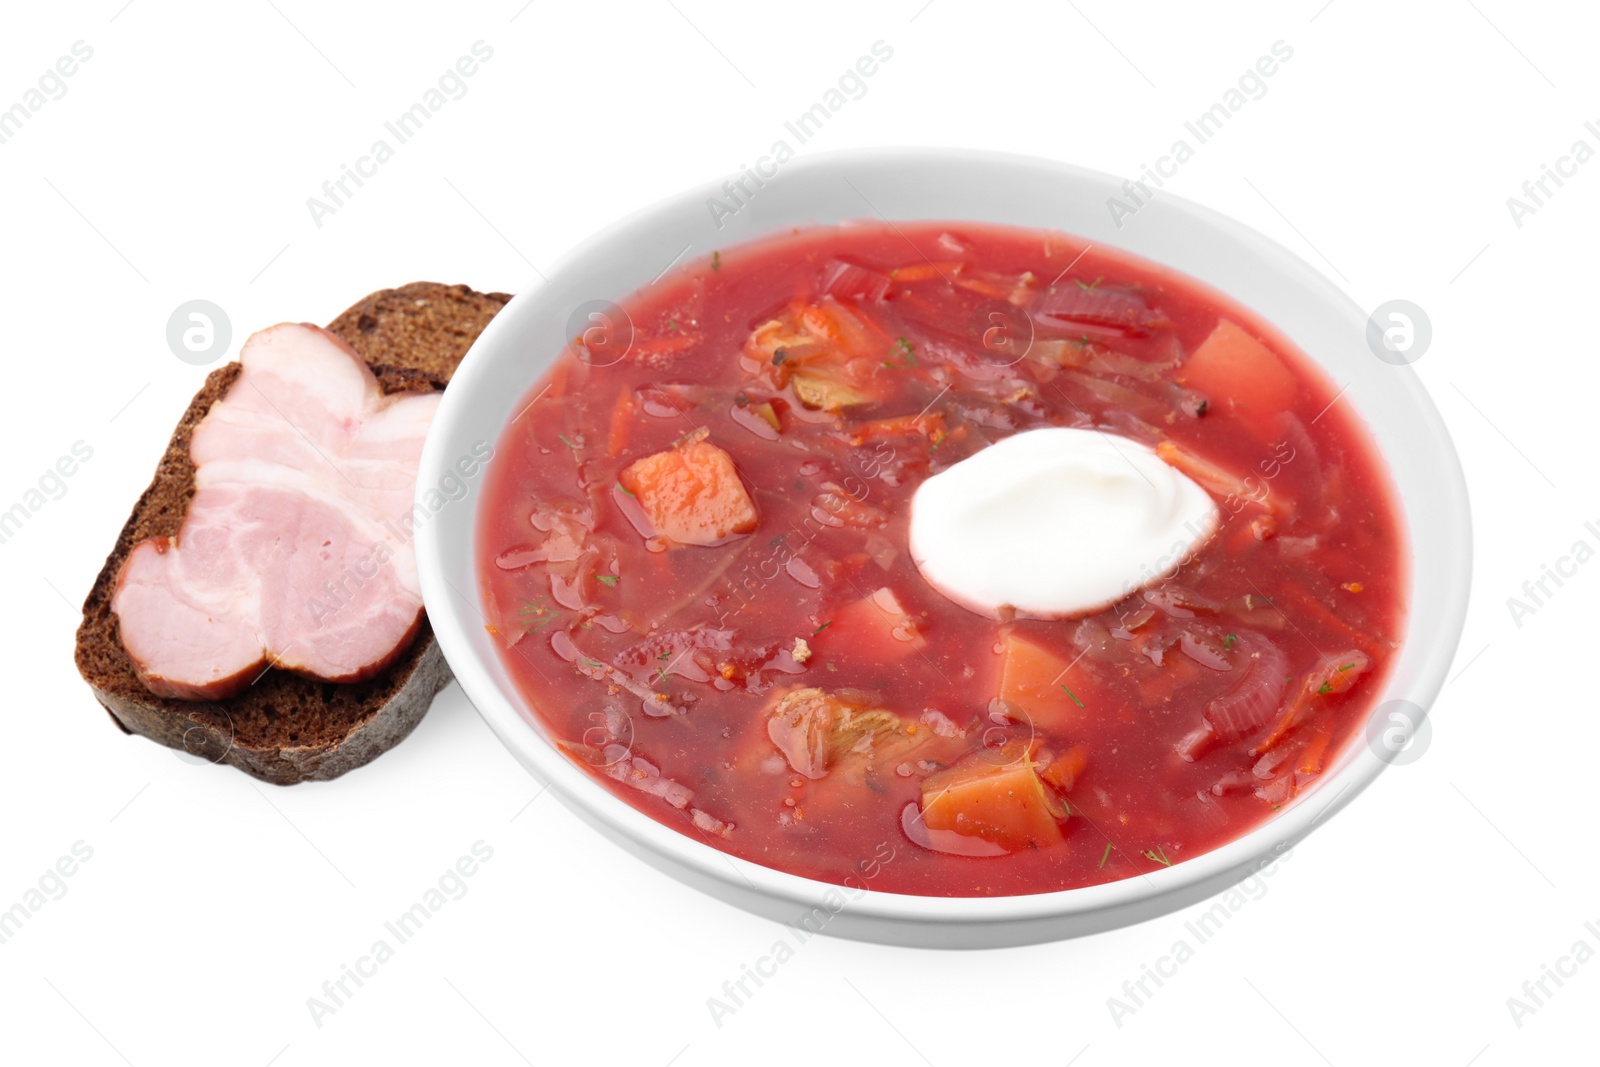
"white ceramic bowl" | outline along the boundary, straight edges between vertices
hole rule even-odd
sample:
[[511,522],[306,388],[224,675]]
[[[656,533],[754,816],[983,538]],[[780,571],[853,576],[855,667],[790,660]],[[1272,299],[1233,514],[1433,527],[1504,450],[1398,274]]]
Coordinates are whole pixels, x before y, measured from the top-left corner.
[[[585,242],[541,284],[511,301],[473,346],[445,394],[420,461],[419,492],[438,485],[479,441],[493,444],[528,390],[563,346],[573,309],[593,299],[619,300],[654,279],[669,265],[796,226],[862,219],[975,221],[1055,229],[1121,248],[1184,272],[1235,298],[1277,327],[1327,371],[1375,437],[1398,491],[1412,550],[1405,640],[1374,714],[1392,699],[1428,708],[1443,683],[1463,626],[1470,576],[1470,518],[1464,480],[1445,426],[1412,370],[1376,359],[1366,340],[1367,315],[1327,279],[1276,243],[1228,218],[1162,191],[1118,228],[1107,209],[1108,197],[1123,195],[1119,179],[1034,158],[953,150],[889,149],[805,157],[788,163],[736,213],[715,223],[708,199],[729,200],[719,184],[688,191],[632,216]],[[1035,895],[975,898],[913,896],[834,886],[737,859],[653,820],[618,798],[559,753],[517,695],[484,628],[474,554],[481,475],[469,495],[420,525],[416,548],[426,606],[438,639],[463,689],[502,741],[562,801],[639,858],[726,901],[771,918],[851,938],[934,947],[988,947],[1053,940],[1133,923],[1203,900],[1271,860],[1356,796],[1387,764],[1374,747],[1356,742],[1295,802],[1262,826],[1222,847],[1154,873],[1099,886]]]

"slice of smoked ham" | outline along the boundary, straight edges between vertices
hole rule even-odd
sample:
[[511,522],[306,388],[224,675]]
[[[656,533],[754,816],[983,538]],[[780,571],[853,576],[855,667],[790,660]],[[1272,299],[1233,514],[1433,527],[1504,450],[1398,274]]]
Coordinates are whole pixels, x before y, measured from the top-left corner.
[[255,334],[242,346],[239,377],[194,430],[190,446],[197,488],[176,538],[149,539],[135,546],[120,571],[112,602],[121,640],[145,687],[158,696],[194,700],[234,696],[271,666],[334,682],[358,681],[382,671],[413,639],[421,622],[422,602],[411,541],[413,491],[422,445],[440,396],[434,391],[383,396],[368,365],[345,344],[314,325],[282,324]]

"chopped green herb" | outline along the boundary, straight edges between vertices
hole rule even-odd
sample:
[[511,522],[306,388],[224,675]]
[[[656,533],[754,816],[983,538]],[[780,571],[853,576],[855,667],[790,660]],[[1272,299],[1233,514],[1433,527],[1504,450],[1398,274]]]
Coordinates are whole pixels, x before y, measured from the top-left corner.
[[1112,844],[1108,841],[1105,846],[1102,856],[1098,865],[1099,869],[1103,869],[1112,850]]
[[1338,669],[1340,673],[1353,669],[1355,665],[1354,663],[1342,665]]
[[659,656],[655,658],[659,661],[669,660],[671,654],[670,650],[668,650],[659,655]]
[[1103,276],[1097,278],[1091,283],[1085,283],[1079,279],[1075,279],[1077,285],[1081,288],[1087,290],[1091,290],[1097,287],[1103,279]]
[[1225,649],[1231,650],[1237,641],[1236,635],[1232,633],[1228,633],[1224,635],[1223,645]]
[[1165,856],[1164,849],[1158,847],[1155,849],[1148,849],[1144,850],[1143,855],[1152,862],[1156,862],[1168,867],[1172,866],[1172,861]]
[[558,436],[562,442],[566,444],[570,448],[575,450],[579,447],[571,441],[565,434],[559,434]]
[[619,482],[616,487],[623,493],[631,497],[636,497],[635,493],[628,489]]
[[665,328],[669,331],[676,331],[678,327],[675,318],[669,318]]
[[1332,692],[1332,687],[1330,682],[1324,682],[1317,691],[1320,696]]
[[905,337],[900,337],[896,343],[896,347],[903,356],[903,362],[896,362],[886,359],[881,362],[882,367],[897,369],[917,369],[919,365],[915,356],[913,345]]
[[597,668],[603,668],[604,664],[599,661],[591,659],[587,657],[580,657],[581,662],[589,666]]
[[542,596],[533,600],[524,600],[519,609],[519,615],[523,616],[544,614],[545,609],[537,607],[539,604],[547,600],[549,596]]
[[1080,709],[1086,707],[1081,700],[1064,684],[1060,686]]
[[827,620],[817,627],[813,632],[812,637],[818,634],[828,627],[832,625],[832,620]]
[[611,587],[616,587],[620,579],[617,575],[597,575],[597,580]]

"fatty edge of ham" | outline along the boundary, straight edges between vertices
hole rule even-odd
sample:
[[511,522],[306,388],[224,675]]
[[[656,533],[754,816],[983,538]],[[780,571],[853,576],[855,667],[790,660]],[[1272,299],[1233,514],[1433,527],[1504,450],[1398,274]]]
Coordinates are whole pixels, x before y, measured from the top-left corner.
[[197,487],[177,536],[139,542],[122,565],[112,602],[121,641],[145,687],[156,695],[193,701],[236,696],[270,665],[332,682],[356,682],[381,672],[407,647],[419,629],[423,606],[410,533],[414,487],[423,441],[439,400],[439,392],[382,395],[370,368],[352,349],[315,325],[281,324],[252,335],[241,348],[239,377],[194,430],[190,445]]

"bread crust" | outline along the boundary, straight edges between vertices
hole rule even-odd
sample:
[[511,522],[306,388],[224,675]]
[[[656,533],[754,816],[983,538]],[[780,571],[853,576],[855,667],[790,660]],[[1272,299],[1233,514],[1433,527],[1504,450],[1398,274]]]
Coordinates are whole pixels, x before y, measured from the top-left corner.
[[[188,445],[194,428],[239,375],[239,364],[231,363],[212,371],[178,424],[149,484],[133,509],[85,601],[75,649],[77,668],[118,727],[208,761],[230,764],[259,779],[281,785],[334,778],[377,757],[408,735],[452,676],[424,615],[415,639],[388,668],[372,678],[356,683],[328,683],[271,668],[240,695],[220,701],[184,701],[157,697],[143,687],[119,640],[110,603],[119,572],[133,546],[146,538],[176,535],[196,486]],[[368,361],[384,393],[443,388],[475,338],[511,297],[501,293],[479,293],[467,287],[422,282],[372,293],[337,317],[328,329]]]

